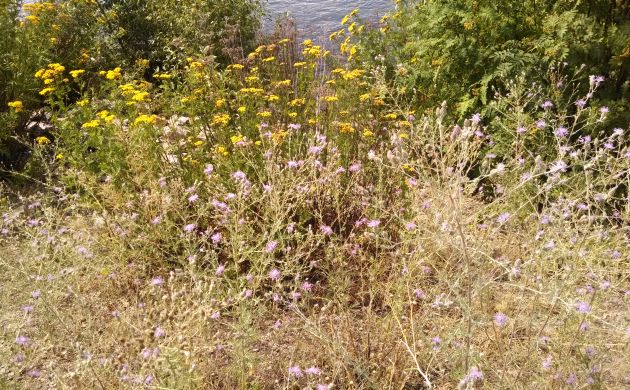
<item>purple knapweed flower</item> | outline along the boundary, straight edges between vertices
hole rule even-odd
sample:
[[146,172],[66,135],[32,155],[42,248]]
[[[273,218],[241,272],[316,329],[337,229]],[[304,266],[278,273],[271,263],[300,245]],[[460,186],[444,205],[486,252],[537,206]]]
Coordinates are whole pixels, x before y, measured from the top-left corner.
[[321,375],[322,370],[317,367],[313,366],[312,366],[304,370],[304,372],[305,374],[311,376],[317,376]]
[[586,314],[590,312],[591,310],[591,306],[586,302],[582,301],[578,301],[575,305],[575,307],[578,312],[582,314]]
[[333,232],[332,228],[326,225],[322,225],[321,227],[320,225],[320,231],[325,235],[331,235]]
[[300,378],[304,376],[304,375],[301,368],[300,367],[296,365],[297,366],[293,366],[288,369],[289,375],[294,377],[296,378]]
[[414,296],[418,299],[421,299],[425,297],[425,294],[422,289],[415,289],[413,292]]
[[507,222],[511,215],[509,212],[507,212],[500,214],[497,218],[497,223],[502,224],[503,224],[506,222]]
[[301,286],[301,289],[306,292],[311,292],[313,288],[313,284],[307,281],[304,281]]
[[210,237],[213,244],[218,244],[221,242],[222,238],[222,234],[220,232],[216,232],[218,233],[215,233]]
[[162,219],[162,217],[161,216],[157,216],[151,220],[151,224],[153,225],[157,225],[161,223]]
[[243,296],[246,298],[249,298],[253,296],[253,290],[249,289],[247,289],[243,292]]
[[22,309],[25,313],[31,313],[34,309],[34,307],[30,305],[25,305],[27,306],[23,306]]
[[161,338],[165,336],[166,334],[165,330],[159,326],[155,328],[154,333],[153,333],[155,338]]
[[31,297],[35,299],[39,298],[41,295],[41,290],[36,290],[31,293]]
[[553,103],[551,101],[547,100],[541,104],[541,107],[546,110],[547,109],[549,109],[553,107]]
[[574,373],[570,373],[567,378],[566,381],[567,384],[569,385],[573,385],[577,383],[577,379],[578,379],[576,374]]
[[355,173],[361,170],[362,166],[363,165],[359,162],[358,162],[351,164],[348,169],[349,171],[350,172]]
[[537,121],[535,125],[538,129],[543,129],[547,124],[545,120],[543,119],[541,119]]
[[219,311],[215,311],[215,312],[211,314],[210,318],[213,320],[218,320],[220,317],[220,313]]
[[277,247],[279,241],[273,240],[267,243],[265,247],[265,252],[270,253],[274,252]]
[[199,198],[199,195],[197,194],[192,194],[192,195],[188,197],[188,201],[191,203],[192,203],[196,202]]
[[163,278],[158,276],[159,277],[156,277],[152,278],[150,284],[154,286],[160,286],[164,283],[164,279]]
[[381,222],[380,220],[371,220],[367,222],[366,226],[370,228],[374,228],[379,226]]
[[214,168],[212,164],[207,164],[205,167],[203,172],[208,176],[212,174],[214,170]]
[[277,281],[280,279],[281,273],[277,268],[273,268],[269,273],[269,278],[273,281]]
[[494,324],[498,327],[504,327],[507,325],[508,321],[508,316],[501,312],[497,312],[494,316]]
[[15,343],[21,346],[25,346],[28,345],[29,341],[29,339],[27,336],[23,335],[19,335],[16,339]]
[[475,113],[470,119],[472,123],[476,125],[476,124],[480,123],[481,119],[481,115],[479,113]]
[[219,264],[215,271],[215,274],[217,277],[221,277],[224,273],[226,268],[224,264]]
[[583,99],[578,99],[575,103],[575,105],[579,108],[584,108],[586,105],[586,101]]
[[551,355],[547,355],[545,359],[542,361],[541,366],[543,370],[548,370],[551,368],[552,364],[552,357]]
[[568,129],[565,127],[559,127],[554,131],[554,135],[559,138],[563,138],[567,136],[568,134]]
[[522,134],[526,132],[527,130],[527,128],[523,126],[519,126],[516,131],[518,134]]
[[189,232],[189,233],[195,230],[197,226],[196,224],[192,223],[185,225],[183,229],[185,232]]

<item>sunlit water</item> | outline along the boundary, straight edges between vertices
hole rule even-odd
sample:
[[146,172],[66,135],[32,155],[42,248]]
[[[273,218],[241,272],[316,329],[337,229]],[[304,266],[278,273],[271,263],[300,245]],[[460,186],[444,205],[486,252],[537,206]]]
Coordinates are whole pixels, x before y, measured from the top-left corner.
[[393,8],[393,0],[267,0],[265,4],[268,15],[265,21],[265,29],[268,30],[272,27],[272,19],[287,13],[296,20],[299,29],[306,35],[320,36],[328,33],[340,28],[340,21],[344,16],[355,8],[359,8],[361,16],[368,19],[373,18],[377,18]]

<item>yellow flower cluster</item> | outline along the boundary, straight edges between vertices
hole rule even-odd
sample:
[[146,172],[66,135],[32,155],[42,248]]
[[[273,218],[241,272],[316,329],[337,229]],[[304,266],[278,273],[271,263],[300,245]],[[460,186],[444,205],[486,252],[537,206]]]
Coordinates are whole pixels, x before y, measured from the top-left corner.
[[355,131],[355,130],[351,123],[343,122],[345,123],[339,123],[339,131],[342,133],[354,133]]
[[115,119],[115,115],[109,113],[109,111],[105,110],[99,111],[96,115],[100,118],[106,123],[112,123]]
[[83,126],[80,126],[84,129],[87,129],[96,128],[100,126],[100,120],[96,119],[95,119],[93,120],[92,120],[81,125]]
[[8,107],[13,108],[15,112],[21,112],[23,109],[23,102],[18,100],[16,101],[12,101],[8,103]]
[[24,4],[23,6],[23,10],[31,14],[36,14],[47,11],[51,11],[55,9],[55,5],[53,2],[45,1],[47,2],[36,3],[32,3]]
[[122,69],[119,67],[114,68],[116,69],[105,71],[100,71],[99,74],[109,80],[116,80],[122,78]]
[[212,125],[217,125],[224,126],[228,124],[231,118],[230,115],[224,113],[222,114],[218,114],[213,116]]
[[62,75],[65,70],[64,66],[58,63],[50,63],[46,68],[40,69],[35,73],[35,77],[43,80],[44,84],[48,85],[54,82],[55,78]]
[[78,70],[74,70],[70,71],[70,75],[74,78],[78,78],[80,76],[85,73],[85,70],[80,69]]
[[164,72],[157,72],[159,73],[155,73],[154,76],[157,79],[164,80],[171,79],[172,77],[172,75],[168,73]]
[[40,145],[50,144],[51,140],[44,136],[40,136],[36,138],[35,137],[35,142]]
[[260,88],[241,88],[240,91],[241,93],[248,94],[254,94],[252,95],[258,94],[262,94],[264,93],[264,89]]
[[149,115],[143,114],[139,116],[134,120],[134,125],[145,124],[154,124],[157,122],[157,118],[159,118],[155,115]]
[[297,98],[287,103],[292,107],[296,107],[303,106],[306,102],[307,101],[303,98]]

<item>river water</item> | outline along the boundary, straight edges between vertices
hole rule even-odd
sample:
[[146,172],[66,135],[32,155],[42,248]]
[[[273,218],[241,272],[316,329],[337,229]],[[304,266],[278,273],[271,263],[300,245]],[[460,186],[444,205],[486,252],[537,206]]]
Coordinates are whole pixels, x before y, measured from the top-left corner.
[[268,15],[265,19],[265,29],[269,30],[273,25],[272,19],[287,14],[295,19],[298,27],[303,35],[321,36],[340,28],[340,22],[344,15],[350,12],[355,8],[359,8],[360,16],[367,19],[373,19],[381,16],[386,12],[393,9],[393,0],[269,0],[263,1]]

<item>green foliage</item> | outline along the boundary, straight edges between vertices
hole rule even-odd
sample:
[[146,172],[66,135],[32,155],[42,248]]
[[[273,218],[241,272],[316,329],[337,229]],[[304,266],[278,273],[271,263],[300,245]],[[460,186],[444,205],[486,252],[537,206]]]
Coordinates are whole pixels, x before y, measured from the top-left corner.
[[[382,58],[389,71],[394,87],[425,107],[434,106],[443,100],[459,102],[459,115],[467,115],[484,107],[493,96],[493,88],[502,89],[505,81],[523,75],[530,82],[543,82],[547,68],[559,62],[566,62],[572,71],[584,67],[585,74],[602,74],[609,80],[601,94],[610,100],[622,101],[626,108],[629,94],[628,82],[629,50],[628,11],[621,5],[604,1],[537,1],[501,2],[485,0],[444,0],[425,2],[401,2],[395,14],[383,20],[380,34],[373,31],[357,36],[363,59],[373,63],[375,57]],[[405,68],[404,75],[396,71]]]

